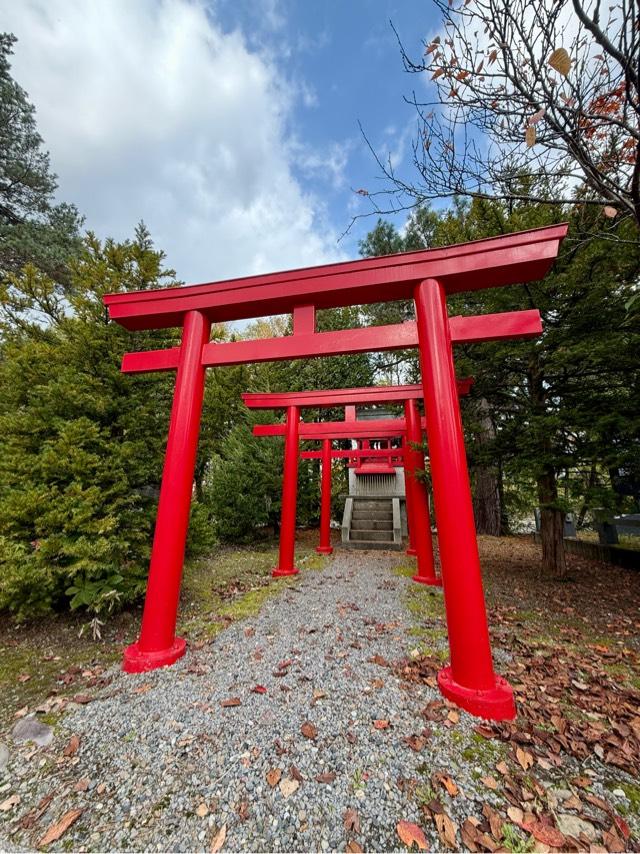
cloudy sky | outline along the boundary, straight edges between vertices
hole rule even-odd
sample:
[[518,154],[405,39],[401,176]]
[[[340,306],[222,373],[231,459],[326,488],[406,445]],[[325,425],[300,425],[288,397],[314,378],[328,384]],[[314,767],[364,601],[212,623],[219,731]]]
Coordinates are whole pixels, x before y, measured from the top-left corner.
[[404,73],[389,19],[394,21],[408,47],[419,51],[420,38],[434,31],[433,11],[421,0],[129,0],[0,0],[1,27],[18,36],[12,71],[37,108],[38,125],[60,180],[59,199],[75,202],[86,217],[86,225],[102,236],[128,237],[142,218],[183,281],[196,282],[357,257],[357,243],[375,221],[360,222],[348,237],[338,242],[354,212],[364,210],[367,203],[352,191],[361,187],[373,188],[379,181],[377,169],[358,132],[358,119],[375,145],[399,159],[405,155],[413,126],[412,110],[401,100],[418,81]]

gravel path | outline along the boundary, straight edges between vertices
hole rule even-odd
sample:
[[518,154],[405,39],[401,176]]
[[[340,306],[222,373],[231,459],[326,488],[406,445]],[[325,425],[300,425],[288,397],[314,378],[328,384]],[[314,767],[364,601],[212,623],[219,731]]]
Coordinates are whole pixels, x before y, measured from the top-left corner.
[[[391,571],[404,558],[388,552],[338,552],[320,571],[307,570],[266,603],[258,617],[231,626],[208,645],[191,651],[174,667],[134,676],[117,673],[101,698],[65,714],[49,747],[13,746],[0,800],[17,791],[22,803],[12,820],[4,813],[6,837],[0,848],[34,847],[47,827],[70,809],[83,808],[83,814],[51,849],[209,851],[218,829],[226,825],[225,851],[343,851],[352,838],[366,850],[396,850],[400,844],[395,830],[398,820],[419,821],[418,804],[401,783],[447,765],[434,738],[421,753],[409,748],[403,738],[420,733],[426,724],[419,711],[439,694],[427,686],[405,685],[381,662],[398,660],[411,648],[410,619],[403,596],[410,580]],[[50,793],[55,795],[33,826],[24,828],[24,815]],[[72,733],[80,737],[80,747],[71,758],[62,755]],[[347,810],[356,812],[356,827],[344,828]],[[221,702],[236,698],[239,705],[221,706]],[[436,835],[429,842],[439,848]]]

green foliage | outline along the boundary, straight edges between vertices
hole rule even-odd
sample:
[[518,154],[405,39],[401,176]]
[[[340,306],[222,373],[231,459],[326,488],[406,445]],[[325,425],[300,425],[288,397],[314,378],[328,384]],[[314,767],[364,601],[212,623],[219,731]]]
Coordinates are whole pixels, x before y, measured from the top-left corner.
[[283,440],[279,438],[255,437],[251,431],[253,424],[273,420],[265,415],[252,415],[231,430],[221,446],[219,453],[214,456],[204,484],[205,503],[210,504],[216,533],[221,541],[241,543],[253,540],[264,534],[267,527],[277,528],[281,506],[281,489],[283,450]]
[[81,222],[77,209],[70,205],[53,203],[57,177],[51,172],[48,153],[42,149],[43,142],[36,128],[34,107],[30,104],[24,91],[11,76],[10,58],[16,39],[12,34],[0,33],[0,283],[6,287],[5,277],[10,274],[18,274],[26,263],[32,263],[52,278],[58,287],[68,284],[68,262],[79,246],[78,230]]
[[[137,598],[144,583],[171,396],[171,377],[149,375],[133,381],[119,373],[120,360],[128,345],[128,334],[118,326],[106,323],[100,297],[107,290],[160,286],[172,278],[162,267],[163,254],[153,249],[144,226],[139,228],[135,240],[119,244],[109,240],[103,245],[90,234],[71,271],[73,313],[65,314],[59,301],[53,300],[48,310],[48,325],[29,322],[14,328],[4,341],[0,373],[0,560],[5,569],[0,580],[0,607],[24,616],[62,606],[68,597],[96,614]],[[26,318],[34,304],[46,304],[41,294],[51,293],[51,281],[30,267],[14,279],[14,291],[1,305]],[[153,334],[139,344],[161,346],[166,334]]]

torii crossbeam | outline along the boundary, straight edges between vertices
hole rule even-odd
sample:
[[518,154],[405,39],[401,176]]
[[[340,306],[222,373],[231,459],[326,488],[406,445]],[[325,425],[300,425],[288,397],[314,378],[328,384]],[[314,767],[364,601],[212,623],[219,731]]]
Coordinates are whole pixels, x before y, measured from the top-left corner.
[[[449,634],[468,639],[466,644],[451,646],[451,665],[439,674],[442,693],[473,713],[497,719],[515,716],[512,688],[493,671],[453,363],[451,343],[490,340],[500,337],[532,337],[542,331],[538,312],[517,312],[480,317],[448,318],[446,295],[541,279],[552,265],[568,227],[563,224],[446,247],[194,286],[108,294],[103,298],[111,319],[131,330],[182,327],[181,347],[124,356],[124,372],[176,370],[176,382],[140,638],[125,651],[124,670],[138,672],[173,663],[185,652],[185,641],[174,636],[204,387],[205,368],[218,365],[419,347],[433,484],[439,483],[440,505],[436,505]],[[389,326],[319,333],[315,332],[315,309],[414,299],[417,321]],[[275,313],[293,313],[293,335],[278,338],[224,343],[209,343],[211,322],[261,317]]]

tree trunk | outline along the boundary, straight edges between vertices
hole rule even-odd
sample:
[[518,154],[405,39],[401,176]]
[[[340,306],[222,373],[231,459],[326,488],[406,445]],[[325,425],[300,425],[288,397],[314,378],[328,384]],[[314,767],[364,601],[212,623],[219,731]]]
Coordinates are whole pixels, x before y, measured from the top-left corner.
[[[475,465],[473,471],[474,488],[473,495],[473,506],[477,533],[500,537],[502,516],[501,493],[499,475],[499,469],[491,465]],[[495,428],[490,414],[490,407],[486,398],[481,398],[476,407],[476,415],[478,427],[475,437],[480,452],[478,456],[483,457],[483,446],[488,445],[494,441],[496,434]]]
[[542,549],[542,569],[558,578],[563,578],[566,573],[566,559],[563,541],[565,513],[557,507],[557,486],[555,472],[551,466],[545,466],[543,472],[537,477],[537,484],[541,515],[540,520],[540,530]]

